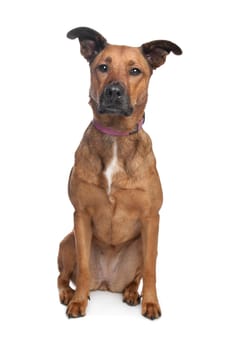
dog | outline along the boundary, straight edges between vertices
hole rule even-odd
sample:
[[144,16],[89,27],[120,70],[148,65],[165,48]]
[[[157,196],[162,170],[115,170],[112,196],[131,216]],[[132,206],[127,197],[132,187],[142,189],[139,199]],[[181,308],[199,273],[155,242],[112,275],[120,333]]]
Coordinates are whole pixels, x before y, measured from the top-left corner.
[[[159,213],[162,203],[162,191],[150,137],[142,128],[145,118],[145,107],[147,102],[149,81],[153,71],[164,63],[167,55],[171,52],[179,56],[183,52],[176,44],[165,40],[156,40],[143,44],[140,48],[109,44],[103,36],[95,30],[85,27],[78,27],[67,33],[69,39],[79,38],[81,53],[90,65],[91,79],[90,94],[90,105],[93,111],[93,120],[88,127],[76,152],[74,165],[70,173],[68,191],[70,200],[74,208],[74,229],[60,244],[58,259],[59,276],[58,283],[60,302],[67,305],[67,316],[71,318],[85,316],[90,290],[106,290],[123,294],[123,301],[130,305],[136,305],[142,302],[142,315],[152,320],[161,317],[161,312],[156,289],[156,264],[159,223]],[[143,282],[141,297],[137,292],[141,278]],[[75,292],[70,286],[71,281],[76,285]]]

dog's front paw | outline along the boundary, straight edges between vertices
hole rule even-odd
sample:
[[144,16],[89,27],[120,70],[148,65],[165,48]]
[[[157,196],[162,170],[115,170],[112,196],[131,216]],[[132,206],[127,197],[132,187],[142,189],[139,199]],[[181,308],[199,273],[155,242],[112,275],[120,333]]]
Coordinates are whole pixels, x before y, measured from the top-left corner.
[[87,300],[77,301],[72,299],[68,305],[66,313],[69,319],[70,318],[75,318],[85,316],[86,312],[87,302]]
[[161,315],[161,310],[159,305],[156,301],[155,303],[149,302],[143,302],[142,305],[142,315],[152,320],[159,318]]

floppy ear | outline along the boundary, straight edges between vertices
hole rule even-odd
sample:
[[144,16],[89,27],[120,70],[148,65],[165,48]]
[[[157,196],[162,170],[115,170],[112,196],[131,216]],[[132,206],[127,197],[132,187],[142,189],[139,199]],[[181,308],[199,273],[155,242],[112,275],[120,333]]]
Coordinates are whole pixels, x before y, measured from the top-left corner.
[[153,69],[155,69],[165,63],[166,57],[171,51],[175,54],[177,55],[181,55],[182,54],[182,50],[175,44],[169,41],[163,40],[155,40],[157,41],[153,41],[143,44],[141,47],[142,52],[152,68]]
[[80,49],[81,53],[87,60],[87,61],[91,63],[98,54],[99,52],[103,50],[107,43],[106,39],[100,34],[96,31],[90,28],[84,27],[79,27],[72,30],[67,33],[67,38],[72,39],[78,38],[80,42]]

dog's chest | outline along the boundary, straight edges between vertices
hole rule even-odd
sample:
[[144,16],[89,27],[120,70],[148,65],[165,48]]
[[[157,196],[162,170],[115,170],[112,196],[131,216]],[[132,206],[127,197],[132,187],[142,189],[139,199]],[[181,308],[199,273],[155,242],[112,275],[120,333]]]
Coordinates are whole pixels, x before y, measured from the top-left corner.
[[115,140],[112,147],[112,157],[107,165],[106,169],[104,172],[105,177],[107,181],[107,192],[108,196],[111,192],[111,189],[112,185],[113,177],[120,169],[118,161],[117,148],[117,143]]

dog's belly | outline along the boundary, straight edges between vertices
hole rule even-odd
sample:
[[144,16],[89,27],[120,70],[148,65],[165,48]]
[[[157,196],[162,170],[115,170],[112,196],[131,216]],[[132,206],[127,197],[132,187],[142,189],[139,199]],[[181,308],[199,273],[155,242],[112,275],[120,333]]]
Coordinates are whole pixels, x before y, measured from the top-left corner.
[[123,292],[126,286],[132,282],[137,274],[140,274],[142,263],[142,250],[141,237],[139,237],[120,246],[110,246],[93,239],[92,243],[90,267],[91,269],[91,279],[90,290],[109,290],[115,292]]

